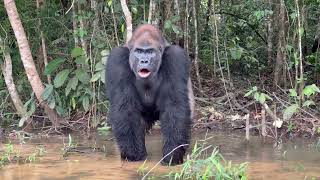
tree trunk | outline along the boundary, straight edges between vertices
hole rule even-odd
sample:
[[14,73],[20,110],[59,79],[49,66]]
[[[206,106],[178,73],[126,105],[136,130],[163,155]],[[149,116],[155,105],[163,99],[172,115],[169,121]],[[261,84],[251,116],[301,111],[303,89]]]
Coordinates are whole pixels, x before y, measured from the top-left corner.
[[[38,26],[39,24],[40,34],[41,43],[42,53],[44,54],[42,54],[45,67],[48,65],[48,61],[46,47],[45,38],[42,30],[41,29],[41,21],[39,18],[39,22]],[[44,6],[45,1],[43,0],[36,0],[36,5],[38,10]],[[49,75],[47,75],[47,78],[48,84],[51,84],[51,76]]]
[[286,80],[285,81],[286,67],[285,69],[286,63],[286,38],[287,35],[286,30],[286,24],[287,24],[286,20],[285,5],[284,0],[280,0],[280,6],[279,18],[277,23],[279,28],[278,35],[277,55],[276,60],[274,74],[274,85],[275,89],[278,85],[284,84]]
[[26,111],[20,98],[15,86],[12,75],[12,60],[10,55],[8,51],[5,47],[5,41],[4,43],[1,37],[0,38],[0,50],[2,51],[4,59],[4,63],[1,66],[2,73],[4,77],[5,83],[6,85],[11,98],[14,106],[16,110],[20,117],[23,117],[26,113]]
[[198,56],[198,31],[197,20],[197,16],[195,0],[192,0],[193,6],[192,4],[193,8],[193,12],[194,28],[195,32],[194,33],[195,38],[194,42],[195,50],[194,52],[195,56],[194,61],[196,74],[198,86],[200,91],[202,91],[201,78],[200,78]]
[[184,48],[186,49],[188,56],[189,54],[189,40],[188,42],[189,38],[189,0],[186,0],[185,15],[185,21],[184,36]]
[[77,16],[76,11],[76,7],[73,2],[72,9],[72,21],[73,33],[74,41],[74,45],[76,48],[79,44],[79,41],[77,33],[77,21],[76,16]]
[[152,24],[153,21],[152,20],[154,15],[155,7],[156,6],[154,0],[150,0],[149,6],[148,19],[148,24]]
[[11,25],[14,32],[15,36],[16,37],[22,61],[29,81],[34,92],[38,100],[43,107],[49,119],[55,127],[59,125],[58,116],[56,112],[53,109],[49,108],[48,104],[47,103],[42,101],[41,96],[44,90],[44,87],[35,66],[32,56],[31,52],[26,35],[19,16],[14,0],[4,0],[5,9],[6,9],[9,19]]
[[301,104],[304,100],[304,96],[303,92],[304,86],[303,70],[303,62],[302,45],[302,35],[300,31],[301,28],[302,30],[302,25],[301,21],[302,19],[300,11],[299,4],[298,0],[295,0],[297,15],[297,23],[298,41],[299,59],[299,68],[300,78],[299,93],[300,96],[299,101],[300,106]]
[[[267,44],[268,60],[268,64],[271,65],[273,61],[273,33],[272,19],[272,15],[268,15],[267,22]],[[267,1],[269,2],[269,6],[272,7],[272,3],[271,0]]]
[[[85,36],[80,36],[80,40],[81,46],[85,53],[85,55],[86,57],[88,53],[87,52],[88,49],[86,48],[88,48],[87,43],[84,37]],[[80,18],[79,21],[79,26],[81,30],[85,31],[86,27],[85,25],[84,18]],[[81,16],[83,16],[84,13],[83,13],[81,4],[79,4],[81,3],[77,1],[78,13]]]
[[131,39],[132,35],[133,28],[132,25],[132,17],[127,5],[126,0],[121,0],[121,5],[123,12],[125,16],[126,24],[126,42],[127,42]]

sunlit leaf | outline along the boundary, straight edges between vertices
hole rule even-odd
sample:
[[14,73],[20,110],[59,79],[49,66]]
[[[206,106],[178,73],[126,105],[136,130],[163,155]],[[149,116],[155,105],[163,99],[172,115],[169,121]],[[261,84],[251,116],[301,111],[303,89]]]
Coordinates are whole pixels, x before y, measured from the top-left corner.
[[100,56],[108,56],[110,52],[111,51],[106,50],[102,50],[100,54],[102,55]]
[[297,93],[295,89],[289,89],[290,95],[292,97],[297,97]]
[[308,100],[304,102],[302,106],[304,107],[308,107],[312,105],[315,105],[315,102],[311,100]]
[[50,85],[47,85],[45,89],[41,95],[41,97],[43,100],[47,100],[50,96],[52,93],[54,88],[53,85],[49,84]]
[[76,88],[78,84],[78,78],[74,77],[70,79],[67,84],[65,91],[65,95],[68,96],[71,90],[71,89],[76,90]]
[[85,111],[88,111],[89,109],[90,101],[88,96],[85,96],[82,100],[82,104]]
[[89,83],[90,79],[90,77],[88,73],[83,69],[77,69],[76,71],[75,69],[76,78],[77,76],[78,80],[85,84]]
[[90,82],[94,82],[98,80],[99,78],[100,80],[101,74],[99,71],[98,73],[94,74],[91,79]]
[[296,112],[297,114],[297,111],[299,107],[299,105],[297,104],[293,104],[289,106],[283,111],[283,119],[284,121],[289,120]]
[[54,72],[57,68],[58,69],[60,65],[64,62],[65,62],[65,59],[61,58],[57,58],[49,62],[47,66],[46,66],[44,71],[44,75],[51,75],[53,71]]
[[310,97],[310,96],[315,94],[316,93],[320,93],[320,89],[314,84],[310,85],[309,85],[304,88],[303,93],[305,95],[308,97]]
[[101,61],[99,62],[95,65],[95,69],[96,73],[97,71],[101,71],[105,69],[105,67],[102,63]]
[[67,69],[60,71],[56,76],[54,80],[54,86],[57,88],[61,87],[65,82],[70,72],[70,69]]
[[71,56],[74,58],[79,56],[84,55],[84,50],[83,49],[79,47],[74,47],[76,48],[73,48],[71,52]]
[[241,48],[231,48],[230,51],[232,59],[239,60],[241,58],[243,51],[243,49]]

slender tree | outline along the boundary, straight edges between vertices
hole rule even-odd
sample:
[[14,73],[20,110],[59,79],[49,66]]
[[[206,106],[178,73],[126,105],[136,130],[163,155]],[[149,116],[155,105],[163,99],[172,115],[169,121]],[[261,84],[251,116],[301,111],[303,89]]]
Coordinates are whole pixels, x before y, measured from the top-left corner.
[[0,49],[3,54],[4,62],[1,66],[2,73],[4,77],[5,83],[7,87],[9,93],[14,106],[18,114],[22,117],[26,114],[26,111],[24,107],[13,80],[12,71],[12,60],[9,52],[7,48],[6,47],[5,43],[0,36]]
[[59,118],[57,114],[54,110],[49,107],[47,103],[42,101],[41,96],[44,91],[44,87],[36,68],[31,52],[27,38],[23,27],[16,7],[15,2],[14,0],[4,0],[5,9],[6,9],[9,19],[11,25],[14,32],[15,36],[16,37],[22,61],[29,81],[38,101],[39,101],[43,108],[44,108],[45,112],[55,128],[57,126],[59,125]]
[[133,28],[132,25],[132,18],[131,13],[128,8],[126,1],[127,0],[121,0],[121,5],[123,12],[125,16],[126,22],[126,34],[127,32],[126,38],[126,42],[127,42],[131,39],[132,35]]

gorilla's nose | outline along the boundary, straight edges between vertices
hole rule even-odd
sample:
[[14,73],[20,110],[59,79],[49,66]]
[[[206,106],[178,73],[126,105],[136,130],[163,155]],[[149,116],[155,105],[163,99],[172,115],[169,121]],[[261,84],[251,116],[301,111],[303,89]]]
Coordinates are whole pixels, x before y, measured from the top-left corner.
[[150,60],[148,59],[140,59],[139,62],[140,65],[145,66],[150,64]]

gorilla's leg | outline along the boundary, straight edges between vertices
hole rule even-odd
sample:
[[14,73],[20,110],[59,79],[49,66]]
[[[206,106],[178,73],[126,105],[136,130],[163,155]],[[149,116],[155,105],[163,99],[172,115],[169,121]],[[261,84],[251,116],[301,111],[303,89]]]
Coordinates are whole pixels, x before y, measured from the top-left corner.
[[140,120],[142,119],[139,112],[136,112],[135,108],[132,104],[128,103],[124,103],[116,110],[112,110],[110,115],[113,132],[118,144],[121,154],[121,159],[126,159],[130,161],[137,161],[145,159],[146,155],[147,155],[145,145],[145,130],[144,123]]
[[[174,165],[183,163],[183,157],[185,153],[189,143],[190,135],[190,127],[191,123],[190,114],[190,109],[187,102],[186,103],[178,104],[172,102],[166,106],[165,111],[161,113],[160,117],[161,125],[161,130],[163,137],[163,156],[166,156],[163,161],[164,164],[172,163],[169,165]],[[171,152],[170,156],[167,154]],[[170,151],[175,150],[172,152]]]
[[147,155],[145,145],[145,127],[142,121],[141,113],[141,105],[139,101],[137,93],[133,83],[135,78],[133,73],[130,69],[129,62],[129,50],[126,48],[114,48],[110,54],[108,59],[106,68],[107,92],[110,103],[110,107],[109,120],[112,125],[112,130],[117,141],[118,145],[120,149],[122,159],[126,159],[132,161],[136,161],[144,159]]

